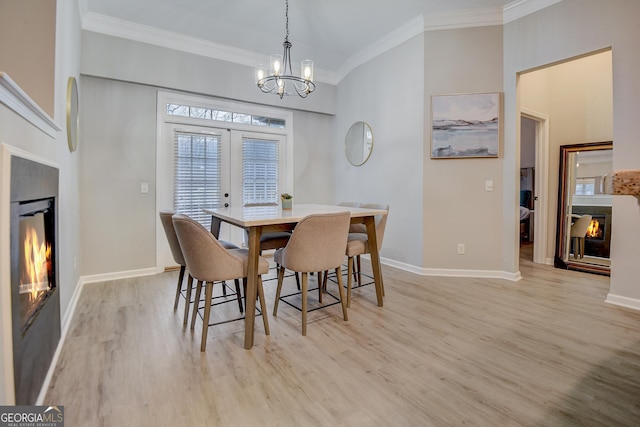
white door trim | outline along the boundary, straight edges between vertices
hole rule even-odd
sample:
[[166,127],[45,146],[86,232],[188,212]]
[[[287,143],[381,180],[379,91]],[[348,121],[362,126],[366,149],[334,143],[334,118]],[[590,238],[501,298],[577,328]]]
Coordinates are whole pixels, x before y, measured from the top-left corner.
[[521,108],[521,116],[528,118],[536,122],[535,163],[535,185],[534,204],[534,242],[533,263],[553,265],[553,259],[546,256],[548,239],[547,239],[549,195],[548,187],[549,161],[549,116],[526,108]]

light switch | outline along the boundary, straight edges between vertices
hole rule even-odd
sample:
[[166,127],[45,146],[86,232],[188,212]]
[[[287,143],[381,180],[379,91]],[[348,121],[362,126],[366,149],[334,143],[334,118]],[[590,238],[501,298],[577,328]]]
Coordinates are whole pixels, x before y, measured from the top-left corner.
[[145,194],[149,192],[149,184],[147,183],[141,183],[140,190],[141,193]]
[[485,183],[485,191],[493,191],[494,189],[494,185],[493,180],[486,180]]

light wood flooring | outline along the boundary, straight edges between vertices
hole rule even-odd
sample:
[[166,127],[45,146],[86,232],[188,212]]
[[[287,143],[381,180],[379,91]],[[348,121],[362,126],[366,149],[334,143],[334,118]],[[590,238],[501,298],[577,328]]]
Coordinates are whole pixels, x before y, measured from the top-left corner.
[[[523,259],[521,269],[524,279],[518,282],[485,279],[422,277],[383,265],[386,295],[383,309],[376,306],[373,285],[355,291],[347,323],[342,320],[339,305],[310,313],[307,337],[300,334],[300,312],[281,303],[277,319],[269,313],[271,336],[265,336],[261,318],[256,319],[255,347],[251,350],[243,349],[243,322],[234,322],[210,328],[206,353],[200,353],[201,319],[193,332],[182,327],[182,301],[176,314],[172,307],[177,271],[154,276],[85,285],[44,403],[64,405],[66,426],[536,426],[640,426],[640,312],[604,303],[610,285],[607,277],[537,266]],[[273,307],[274,280],[265,282],[269,310]],[[288,290],[296,289],[292,279],[288,279]]]

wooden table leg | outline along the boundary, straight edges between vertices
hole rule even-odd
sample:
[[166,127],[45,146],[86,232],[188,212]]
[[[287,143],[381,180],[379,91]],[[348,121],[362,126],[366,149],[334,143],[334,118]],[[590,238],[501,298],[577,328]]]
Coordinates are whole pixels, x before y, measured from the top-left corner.
[[368,244],[370,253],[371,261],[375,284],[377,303],[379,307],[383,307],[383,281],[379,257],[379,254],[376,235],[375,220],[375,216],[369,216],[364,218],[364,222],[366,226],[368,238]]
[[249,248],[248,262],[247,285],[245,296],[246,309],[245,312],[245,349],[251,349],[254,341],[254,335],[255,317],[257,290],[258,271],[258,266],[260,250],[260,245],[261,227],[258,226],[249,228],[249,240],[248,244]]

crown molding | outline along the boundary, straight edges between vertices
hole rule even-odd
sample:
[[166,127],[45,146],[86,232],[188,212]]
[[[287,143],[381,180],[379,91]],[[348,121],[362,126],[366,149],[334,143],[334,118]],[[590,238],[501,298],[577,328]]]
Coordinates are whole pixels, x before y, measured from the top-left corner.
[[503,23],[505,24],[516,20],[558,3],[563,0],[516,0],[504,6],[503,13]]
[[[260,63],[269,63],[269,56],[181,34],[123,20],[91,12],[87,12],[82,19],[82,29],[84,30],[144,43],[175,50],[252,67]],[[315,68],[314,73],[315,80],[327,83],[335,84],[335,73]]]
[[[420,15],[380,39],[369,45],[351,57],[336,72],[315,68],[314,73],[316,81],[336,85],[352,71],[360,65],[426,31],[431,31],[472,27],[500,25],[513,21],[557,3],[563,0],[516,0],[501,8],[475,9]],[[92,12],[87,12],[86,0],[79,0],[82,19],[82,29],[111,36],[122,38],[252,67],[262,63],[268,63],[270,58],[266,55],[160,29],[123,20]]]
[[502,25],[503,21],[503,15],[502,8],[486,8],[484,9],[474,9],[437,13],[424,15],[424,31],[430,31],[485,26]]
[[338,82],[348,75],[353,69],[414,37],[426,31],[495,25],[502,25],[502,8],[490,8],[488,9],[478,9],[441,13],[427,14],[418,16],[384,37],[371,44],[347,60],[337,73]]
[[337,71],[337,79],[336,83],[338,83],[358,66],[403,43],[413,37],[420,34],[424,31],[424,25],[423,16],[420,15],[390,33],[386,36],[369,45],[348,59]]

